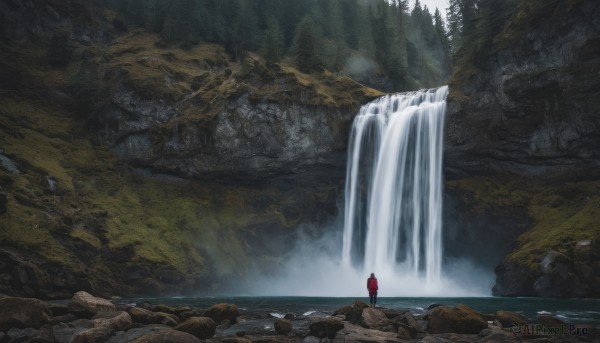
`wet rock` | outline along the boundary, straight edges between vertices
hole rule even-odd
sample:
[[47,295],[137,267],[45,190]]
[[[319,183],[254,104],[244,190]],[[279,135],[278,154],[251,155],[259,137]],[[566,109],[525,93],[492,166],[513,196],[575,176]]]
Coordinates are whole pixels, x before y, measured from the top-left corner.
[[553,316],[549,315],[538,315],[537,318],[537,323],[547,328],[561,327],[565,326],[565,322]]
[[581,240],[575,245],[573,255],[573,263],[575,272],[580,278],[580,279],[586,286],[589,291],[588,295],[592,297],[600,297],[600,245],[590,240]]
[[154,314],[155,322],[173,327],[179,324],[180,323],[179,319],[176,315],[168,313],[160,312],[154,312]]
[[213,337],[215,334],[216,328],[216,324],[211,318],[207,317],[193,317],[174,327],[174,329],[180,331],[192,334],[200,339],[207,339]]
[[0,299],[0,331],[5,331],[13,327],[20,328],[40,328],[45,322],[45,311],[49,304],[38,299],[32,298],[26,298],[9,297]]
[[345,342],[364,342],[383,343],[402,342],[403,340],[397,337],[399,335],[395,332],[384,332],[377,330],[364,328],[360,326],[352,324],[346,323],[342,329],[338,331],[336,337],[335,336],[336,341]]
[[106,343],[125,343],[130,342],[142,336],[148,335],[162,330],[170,330],[171,328],[167,326],[161,325],[149,325],[130,329],[126,331],[121,331],[117,332],[106,341]]
[[116,307],[113,303],[106,299],[96,297],[84,291],[81,291],[74,294],[68,306],[70,312],[74,313],[83,317],[91,317],[100,312],[115,311]]
[[111,333],[117,331],[125,331],[132,327],[132,319],[130,315],[126,312],[122,311],[111,311],[109,312],[101,312],[96,315],[92,318],[92,322],[94,327],[106,327],[110,329]]
[[345,315],[345,320],[351,323],[355,324],[361,319],[363,310],[364,309],[370,306],[360,300],[356,300],[352,305],[345,306],[335,311],[333,315]]
[[373,329],[377,329],[383,331],[395,331],[392,329],[390,330],[391,323],[385,314],[381,311],[377,309],[368,307],[363,309],[362,313],[362,317],[359,321],[358,324],[363,327]]
[[411,334],[410,330],[404,327],[400,326],[397,331],[397,338],[404,340],[411,340],[412,338],[417,337]]
[[203,342],[195,336],[191,334],[180,331],[169,329],[165,330],[162,330],[141,336],[130,342],[135,343],[198,343]]
[[415,317],[410,313],[407,313],[395,318],[395,323],[405,325],[412,329],[416,331],[420,331],[420,326]]
[[379,310],[383,312],[388,319],[391,319],[399,316],[405,313],[407,311],[402,311],[394,309],[386,308],[380,308]]
[[508,262],[500,265],[495,268],[496,278],[496,282],[492,289],[492,294],[495,296],[532,296],[536,295],[533,286],[534,279],[531,271],[525,267],[515,263]]
[[403,336],[408,336],[412,338],[416,338],[419,332],[424,332],[424,329],[423,331],[418,327],[412,327],[408,325],[402,323],[398,321],[394,322],[394,328],[395,326],[397,332]]
[[331,339],[335,338],[336,334],[339,330],[343,329],[345,324],[339,320],[331,319],[322,319],[312,323],[309,327],[309,335],[321,338],[325,338],[326,337]]
[[53,333],[59,343],[63,343],[82,342],[80,343],[95,342],[104,342],[116,332],[121,331],[125,331],[131,328],[132,322],[131,318],[127,312],[121,311],[110,311],[106,312],[100,312],[94,316],[92,320],[82,319],[73,321],[69,323],[61,323],[53,327]]
[[204,315],[213,319],[217,324],[226,319],[230,321],[233,324],[237,322],[237,318],[239,315],[238,307],[234,304],[230,304],[223,303],[217,304],[212,306],[208,308]]
[[150,304],[143,304],[142,307],[143,308],[150,311],[155,312],[160,312],[177,315],[178,312],[176,308],[162,304],[158,304],[154,305]]
[[515,323],[519,325],[525,325],[529,322],[527,318],[520,314],[514,312],[501,310],[496,312],[496,319],[501,325],[501,327],[507,328],[511,327]]
[[112,335],[113,331],[108,327],[95,327],[88,329],[77,331],[69,338],[69,343],[101,343],[106,341]]
[[130,315],[133,321],[138,323],[147,324],[157,323],[155,314],[151,311],[143,308],[137,307],[133,307],[128,309],[127,310],[127,311]]
[[289,334],[292,330],[293,326],[292,327],[292,322],[286,319],[282,319],[275,321],[274,326],[275,332],[279,335],[285,335]]
[[544,257],[540,263],[540,269],[544,274],[536,279],[533,286],[535,291],[538,296],[547,297],[580,297],[584,296],[588,293],[576,274],[571,261],[565,256],[554,251],[549,251]]
[[478,334],[482,330],[488,327],[487,321],[485,321],[479,313],[467,306],[460,304],[453,308],[441,306],[435,308],[429,313],[427,331],[431,334],[448,333],[471,334]]
[[217,336],[233,336],[242,331],[245,335],[256,336],[272,335],[274,333],[273,320],[269,318],[270,319],[254,319],[236,323],[225,329],[217,328]]

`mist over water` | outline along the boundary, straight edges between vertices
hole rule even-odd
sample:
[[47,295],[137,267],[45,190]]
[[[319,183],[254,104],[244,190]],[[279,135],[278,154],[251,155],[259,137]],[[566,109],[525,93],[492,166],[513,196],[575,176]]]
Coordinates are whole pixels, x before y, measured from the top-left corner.
[[[297,247],[281,265],[281,267],[257,278],[253,278],[246,283],[242,293],[246,295],[285,296],[368,297],[366,282],[370,272],[351,267],[342,262],[341,248],[342,234],[341,223],[331,225],[327,234],[318,240],[307,237],[301,238],[298,242]],[[443,272],[439,284],[427,285],[422,277],[415,277],[412,271],[399,268],[385,272],[376,273],[379,285],[379,297],[484,297],[491,296],[491,290],[494,280],[493,272],[482,268],[472,261],[462,260],[452,260],[442,265]]]
[[326,230],[327,234],[318,239],[309,236],[299,238],[295,249],[279,269],[270,273],[269,277],[247,283],[252,294],[267,295],[334,296],[341,297],[366,296],[366,280],[370,273],[375,273],[380,285],[379,297],[442,297],[489,296],[494,276],[492,272],[479,267],[471,260],[444,260],[442,236],[442,158],[443,126],[446,107],[447,85],[440,88],[385,96],[363,106],[355,118],[349,141],[346,183],[342,216]]

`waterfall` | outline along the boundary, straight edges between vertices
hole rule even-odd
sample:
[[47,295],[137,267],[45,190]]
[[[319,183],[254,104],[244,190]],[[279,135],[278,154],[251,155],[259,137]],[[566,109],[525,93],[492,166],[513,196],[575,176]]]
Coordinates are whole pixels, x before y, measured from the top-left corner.
[[436,284],[440,282],[442,253],[441,231],[442,201],[442,159],[444,118],[446,106],[447,85],[440,88],[385,96],[363,106],[354,121],[349,144],[345,196],[345,210],[342,261],[346,266],[359,269],[366,273],[373,272],[383,274],[411,273],[411,277],[424,279],[427,284]]

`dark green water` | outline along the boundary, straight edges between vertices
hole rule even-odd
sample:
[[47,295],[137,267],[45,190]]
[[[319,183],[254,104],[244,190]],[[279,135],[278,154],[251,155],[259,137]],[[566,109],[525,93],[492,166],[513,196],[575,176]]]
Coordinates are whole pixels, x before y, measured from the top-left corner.
[[[511,298],[489,297],[477,298],[473,297],[459,298],[431,298],[386,297],[378,299],[378,306],[396,309],[407,309],[416,314],[422,313],[432,304],[439,304],[447,306],[453,306],[463,303],[482,313],[494,313],[498,310],[507,310],[517,312],[534,321],[538,314],[547,314],[555,316],[568,323],[585,323],[600,327],[600,299],[560,299],[538,298]],[[295,297],[231,296],[229,297],[205,297],[149,298],[124,299],[118,302],[125,304],[140,304],[144,302],[155,304],[161,303],[173,306],[179,306],[186,305],[201,309],[207,308],[214,304],[226,302],[236,304],[240,309],[241,314],[246,313],[280,315],[291,313],[298,315],[314,315],[331,314],[342,306],[350,304],[358,298],[353,297]],[[358,299],[368,302],[368,297]]]

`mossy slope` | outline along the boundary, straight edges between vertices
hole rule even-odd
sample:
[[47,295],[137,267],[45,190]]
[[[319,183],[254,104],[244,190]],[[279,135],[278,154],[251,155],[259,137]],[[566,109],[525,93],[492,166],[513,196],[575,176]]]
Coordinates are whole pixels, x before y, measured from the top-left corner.
[[[295,187],[286,181],[271,180],[246,184],[185,179],[139,170],[120,160],[106,147],[93,144],[88,125],[93,108],[107,101],[112,90],[125,85],[146,96],[177,101],[184,120],[204,120],[215,115],[213,101],[224,102],[242,90],[259,99],[280,102],[305,102],[320,106],[357,108],[362,98],[372,98],[381,94],[349,79],[328,74],[306,75],[286,65],[267,65],[255,55],[250,55],[242,65],[230,61],[219,46],[207,44],[186,49],[167,45],[156,36],[142,32],[131,32],[108,45],[72,43],[72,58],[65,67],[52,67],[46,63],[48,47],[43,39],[36,45],[8,46],[1,59],[6,72],[17,78],[11,91],[0,95],[0,150],[19,167],[18,175],[0,167],[0,191],[7,195],[6,213],[0,215],[0,245],[3,250],[18,254],[40,266],[49,263],[59,265],[88,280],[92,289],[109,294],[140,294],[205,292],[224,287],[223,280],[233,280],[254,264],[278,262],[293,244],[294,233],[301,223],[322,223],[336,212],[335,201],[340,188],[338,181]],[[0,291],[26,295],[49,296],[49,292],[8,288]],[[284,80],[287,88],[281,90],[274,80]],[[46,286],[55,290],[65,286],[59,284]]]

